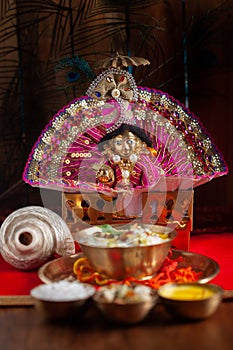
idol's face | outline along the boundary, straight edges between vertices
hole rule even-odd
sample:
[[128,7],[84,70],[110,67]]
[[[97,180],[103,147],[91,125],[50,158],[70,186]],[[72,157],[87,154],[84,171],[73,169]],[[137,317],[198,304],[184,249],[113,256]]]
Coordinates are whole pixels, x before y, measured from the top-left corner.
[[120,156],[121,158],[128,159],[132,153],[134,153],[137,146],[138,140],[139,140],[137,136],[135,136],[132,132],[128,131],[123,132],[125,133],[119,135],[115,137],[111,140],[111,147],[114,153]]

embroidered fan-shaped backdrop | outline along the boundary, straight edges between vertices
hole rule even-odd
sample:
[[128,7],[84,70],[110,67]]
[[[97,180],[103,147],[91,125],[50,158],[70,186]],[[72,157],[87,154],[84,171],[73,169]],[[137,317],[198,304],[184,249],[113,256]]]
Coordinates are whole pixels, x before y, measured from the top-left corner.
[[174,190],[178,187],[185,188],[195,187],[228,172],[227,166],[213,141],[197,118],[179,102],[164,92],[144,87],[133,88],[137,95],[135,99],[132,93],[122,112],[122,106],[114,95],[115,91],[121,95],[121,85],[126,95],[130,87],[118,78],[118,86],[113,84],[111,94],[103,99],[96,99],[90,95],[75,99],[56,114],[44,130],[33,148],[25,168],[23,176],[25,182],[31,185],[53,189],[75,192],[81,188],[96,188],[96,170],[106,161],[104,155],[99,146],[101,139],[111,130],[121,125],[123,113],[128,124],[137,126],[143,130],[152,141],[152,147],[155,151],[153,156],[143,156],[140,160],[139,168],[145,173],[148,180],[147,184],[141,184],[156,189],[160,182],[160,178],[166,181],[167,190]]

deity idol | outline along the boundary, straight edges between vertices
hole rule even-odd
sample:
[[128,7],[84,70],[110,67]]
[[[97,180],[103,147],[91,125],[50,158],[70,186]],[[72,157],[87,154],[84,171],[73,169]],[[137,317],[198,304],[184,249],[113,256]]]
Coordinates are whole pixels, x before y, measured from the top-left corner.
[[132,125],[123,124],[117,129],[107,134],[101,139],[98,147],[106,157],[107,161],[104,165],[100,167],[97,173],[97,182],[103,184],[109,184],[114,187],[130,188],[131,187],[147,187],[151,184],[154,184],[158,181],[159,177],[163,170],[158,164],[156,167],[154,160],[156,152],[152,147],[152,142],[146,133],[141,129]]

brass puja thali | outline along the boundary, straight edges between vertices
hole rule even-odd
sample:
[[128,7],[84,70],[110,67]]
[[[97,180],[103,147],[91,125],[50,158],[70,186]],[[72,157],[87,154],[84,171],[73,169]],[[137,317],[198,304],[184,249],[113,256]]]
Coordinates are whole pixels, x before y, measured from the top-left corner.
[[[176,269],[182,269],[191,268],[197,275],[197,282],[201,284],[207,283],[211,281],[219,272],[219,267],[218,263],[214,260],[204,255],[180,250],[172,249],[169,256],[170,261],[177,261]],[[74,265],[77,260],[86,257],[82,252],[76,254],[64,257],[57,258],[48,262],[41,267],[38,272],[38,275],[42,282],[47,284],[55,282],[62,280],[66,280],[70,281],[77,280],[78,278],[74,271]]]

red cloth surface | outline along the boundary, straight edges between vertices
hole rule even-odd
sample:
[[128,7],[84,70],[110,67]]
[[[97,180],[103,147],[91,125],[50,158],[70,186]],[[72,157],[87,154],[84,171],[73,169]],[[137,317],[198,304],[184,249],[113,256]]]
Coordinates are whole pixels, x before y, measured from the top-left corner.
[[24,271],[17,269],[9,264],[0,256],[0,295],[26,295],[30,294],[30,290],[35,286],[41,283],[36,270],[32,271]]
[[[233,233],[226,233],[212,234],[208,233],[206,234],[192,234],[190,241],[190,251],[193,252],[205,255],[217,261],[220,266],[220,272],[211,282],[215,283],[221,286],[225,289],[233,289]],[[3,259],[0,255],[0,295],[28,295],[31,289],[37,285],[42,283],[37,274],[37,270],[31,271],[24,271],[16,269],[3,260]]]
[[233,290],[233,233],[219,233],[211,234],[207,233],[205,234],[197,234],[199,235],[192,234],[190,241],[190,251],[193,252],[202,254],[207,256],[215,260],[219,264],[220,268],[220,272],[211,282],[219,285],[225,289],[229,290]]

